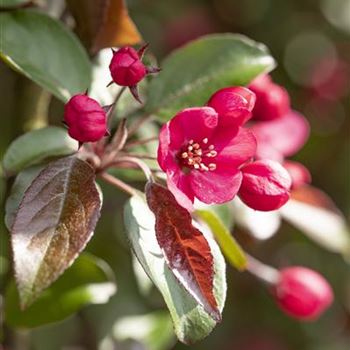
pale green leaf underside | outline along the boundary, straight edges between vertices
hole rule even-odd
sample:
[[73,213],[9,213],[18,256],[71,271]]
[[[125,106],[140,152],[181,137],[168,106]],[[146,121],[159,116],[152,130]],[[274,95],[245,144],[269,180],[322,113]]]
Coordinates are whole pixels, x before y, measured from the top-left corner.
[[[128,235],[133,251],[146,272],[163,296],[171,315],[173,321],[175,332],[180,341],[189,344],[193,343],[207,336],[216,325],[215,321],[211,318],[183,288],[166,265],[165,260],[156,239],[154,228],[155,223],[154,216],[141,196],[134,196],[126,204],[124,217]],[[218,303],[220,311],[223,309],[226,295],[225,262],[217,245],[213,239],[207,237],[214,259],[214,268],[215,272],[214,281],[214,294]]]

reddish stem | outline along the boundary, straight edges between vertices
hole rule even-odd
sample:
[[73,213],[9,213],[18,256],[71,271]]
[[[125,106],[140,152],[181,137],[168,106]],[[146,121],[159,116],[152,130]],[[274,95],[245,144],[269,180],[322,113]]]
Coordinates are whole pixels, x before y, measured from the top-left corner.
[[106,181],[108,183],[120,189],[129,195],[133,196],[137,193],[135,189],[124,182],[105,172],[99,174],[99,177]]
[[158,140],[158,136],[153,136],[155,137],[146,138],[148,139],[138,140],[132,141],[126,144],[124,148],[126,149],[141,145],[154,141]]
[[258,260],[247,254],[246,254],[248,261],[248,263],[247,270],[252,274],[261,280],[270,285],[272,285],[276,284],[279,278],[279,274],[278,270],[270,266],[264,264]]

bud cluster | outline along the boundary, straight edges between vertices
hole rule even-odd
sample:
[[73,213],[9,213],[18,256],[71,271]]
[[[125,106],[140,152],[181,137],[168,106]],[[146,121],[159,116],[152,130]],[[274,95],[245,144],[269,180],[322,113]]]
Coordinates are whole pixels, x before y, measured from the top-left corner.
[[[75,94],[66,104],[64,114],[64,122],[67,126],[69,135],[81,144],[85,142],[96,142],[105,136],[109,135],[107,124],[107,111],[109,106],[103,107],[95,100],[87,96],[87,93],[83,94]],[[148,74],[158,73],[161,69],[153,67],[147,67],[142,63],[142,58],[148,45],[145,45],[138,51],[131,47],[123,47],[116,51],[112,49],[113,55],[109,67],[112,78],[113,79],[110,84],[115,83],[123,87],[129,87],[132,94],[137,101],[141,102],[136,85]]]

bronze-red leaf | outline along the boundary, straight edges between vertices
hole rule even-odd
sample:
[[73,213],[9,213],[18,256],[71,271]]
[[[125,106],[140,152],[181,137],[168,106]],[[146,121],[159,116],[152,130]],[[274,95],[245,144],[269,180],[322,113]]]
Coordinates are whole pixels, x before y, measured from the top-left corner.
[[221,319],[221,315],[213,291],[213,280],[214,276],[213,257],[208,243],[202,232],[192,225],[192,219],[190,213],[178,204],[170,191],[164,187],[151,182],[146,185],[146,191],[147,203],[154,214],[156,219],[155,227],[157,240],[164,254],[167,263],[171,270],[183,286],[208,313],[218,323]]
[[69,156],[50,163],[40,172],[26,191],[18,210],[11,230],[13,254],[16,279],[22,307],[28,306],[38,297],[40,293],[59,277],[62,272],[69,267],[88,242],[91,237],[100,213],[101,200],[95,182],[95,174],[90,165],[74,156]]

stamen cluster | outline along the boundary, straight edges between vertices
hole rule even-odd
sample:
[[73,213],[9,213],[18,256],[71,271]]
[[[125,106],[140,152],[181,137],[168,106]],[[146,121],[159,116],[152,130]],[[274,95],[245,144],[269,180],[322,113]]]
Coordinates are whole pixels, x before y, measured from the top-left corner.
[[216,169],[216,164],[213,162],[208,163],[208,158],[213,158],[217,156],[217,152],[213,144],[207,146],[208,142],[208,138],[204,138],[201,143],[195,142],[191,139],[188,143],[180,153],[181,163],[182,161],[183,166],[203,171],[212,171]]

